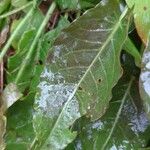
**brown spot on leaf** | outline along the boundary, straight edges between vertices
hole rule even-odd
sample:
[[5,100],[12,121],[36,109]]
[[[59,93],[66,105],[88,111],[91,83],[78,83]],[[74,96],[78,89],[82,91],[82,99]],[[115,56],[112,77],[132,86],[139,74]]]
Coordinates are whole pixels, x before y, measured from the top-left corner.
[[78,90],[81,90],[79,91],[83,90],[82,87],[79,86]]
[[102,80],[100,79],[98,79],[98,83],[101,83]]

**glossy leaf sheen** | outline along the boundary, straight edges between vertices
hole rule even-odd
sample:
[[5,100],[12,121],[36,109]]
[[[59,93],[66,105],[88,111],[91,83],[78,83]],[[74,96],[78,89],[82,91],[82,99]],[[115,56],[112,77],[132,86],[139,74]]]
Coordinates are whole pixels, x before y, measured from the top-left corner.
[[146,111],[150,119],[150,43],[149,43],[146,48],[143,55],[142,62],[142,68],[140,78],[140,91],[144,104],[144,105],[146,109]]
[[120,11],[118,3],[114,0],[112,1],[103,1],[95,8],[88,11],[68,28],[63,31],[61,35],[56,41],[53,51],[49,55],[46,67],[41,76],[41,81],[35,104],[34,127],[37,136],[32,145],[33,149],[38,149],[43,145],[42,149],[62,149],[76,137],[76,133],[70,131],[69,127],[73,125],[74,121],[84,115],[91,118],[92,120],[96,120],[104,114],[111,98],[111,91],[114,85],[115,85],[122,74],[120,63],[120,54],[122,47],[127,35],[127,22],[125,18],[120,16]]
[[77,127],[80,133],[77,138],[73,143],[68,146],[67,150],[89,150],[137,150],[142,147],[146,146],[149,139],[150,133],[150,125],[145,113],[141,105],[141,100],[136,85],[136,81],[132,82],[132,86],[131,88],[131,83],[132,79],[129,84],[129,78],[125,77],[121,79],[117,85],[113,90],[113,97],[110,103],[110,106],[106,113],[101,119],[94,122],[90,122],[88,119],[84,118],[80,119],[76,125],[76,129]]

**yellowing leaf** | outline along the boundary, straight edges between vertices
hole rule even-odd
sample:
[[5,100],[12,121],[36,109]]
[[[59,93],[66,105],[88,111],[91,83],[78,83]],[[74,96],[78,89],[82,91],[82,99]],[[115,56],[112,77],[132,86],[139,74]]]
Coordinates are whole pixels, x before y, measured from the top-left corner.
[[150,1],[148,0],[126,0],[127,3],[130,8],[134,7],[133,14],[134,12],[134,20],[137,30],[138,33],[142,40],[145,44],[146,45],[148,39],[148,35],[150,30]]

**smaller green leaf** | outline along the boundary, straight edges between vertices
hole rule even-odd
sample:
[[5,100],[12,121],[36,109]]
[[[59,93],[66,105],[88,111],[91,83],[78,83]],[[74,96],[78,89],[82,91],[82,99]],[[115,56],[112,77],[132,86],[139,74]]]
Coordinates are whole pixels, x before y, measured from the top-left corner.
[[139,53],[137,48],[136,48],[134,44],[130,39],[129,37],[128,37],[123,47],[124,51],[125,50],[134,57],[135,61],[135,63],[140,69],[141,67],[141,57],[140,53]]
[[17,101],[14,105],[9,108],[7,112],[7,125],[5,137],[6,145],[6,149],[9,150],[25,150],[29,149],[31,142],[34,138],[34,133],[32,121],[33,105],[34,98],[34,94],[29,94],[22,102],[21,100]]
[[28,3],[30,1],[26,0],[11,0],[11,2],[12,6],[16,7],[20,7]]
[[[40,10],[36,9],[32,15],[28,20],[19,31],[15,37],[12,43],[12,47],[13,45],[14,49],[18,49],[18,44],[20,40],[24,33],[25,32],[26,32],[32,28],[35,28],[36,30],[35,34],[36,33],[42,22],[44,18],[44,16]],[[22,20],[23,19],[21,19],[13,21],[11,28],[11,33],[13,32],[18,25]]]
[[10,3],[11,0],[1,0],[0,3],[0,14],[4,12],[2,11],[5,11],[8,7]]
[[62,9],[66,9],[75,10],[80,8],[80,6],[78,0],[55,0],[58,6]]
[[[67,19],[63,17],[61,17],[56,28],[50,31],[45,34],[40,38],[37,50],[37,52],[35,55],[35,60],[36,64],[33,68],[34,76],[31,81],[30,84],[29,94],[22,100],[24,101],[19,101],[11,107],[9,109],[7,115],[7,129],[5,138],[6,142],[6,148],[8,149],[21,150],[25,150],[30,148],[31,143],[35,137],[32,123],[33,115],[33,104],[36,88],[39,83],[39,76],[43,70],[44,65],[47,57],[47,54],[53,43],[55,39],[60,33],[61,30],[69,25],[69,23]],[[20,46],[24,46],[21,44],[28,36],[24,34],[25,37],[21,39]],[[33,36],[32,35],[34,29],[29,31],[25,33],[29,35]],[[17,141],[16,143],[16,139],[20,139]],[[27,43],[26,40],[25,43]]]
[[146,111],[150,119],[150,41],[147,45],[147,46],[143,54],[142,62],[142,66],[140,78],[140,91],[143,101]]
[[[8,71],[9,73],[7,75],[7,79],[8,83],[13,83],[15,80],[17,74],[21,66],[22,61],[25,61],[24,58],[25,57],[27,52],[28,52],[28,49],[32,43],[33,40],[35,36],[36,31],[35,29],[31,29],[29,30],[24,32],[24,33],[19,42],[18,49],[15,55],[10,57],[8,60]],[[32,56],[31,60],[25,60],[28,61],[30,64],[31,65],[26,68],[26,73],[22,78],[20,82],[22,84],[19,87],[19,88],[22,92],[26,89],[29,84],[31,79],[29,78],[32,77],[33,68],[35,64],[35,62],[33,60],[35,56]]]

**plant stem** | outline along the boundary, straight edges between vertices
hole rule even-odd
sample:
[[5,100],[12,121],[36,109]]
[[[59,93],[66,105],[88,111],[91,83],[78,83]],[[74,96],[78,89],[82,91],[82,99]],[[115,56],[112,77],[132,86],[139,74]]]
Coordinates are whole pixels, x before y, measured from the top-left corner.
[[0,56],[0,64],[4,56],[8,50],[13,40],[19,31],[22,27],[32,14],[34,10],[33,8],[32,8],[25,17],[14,31],[8,40],[6,44],[1,51]]
[[28,7],[34,3],[32,2],[27,3],[26,5],[24,5],[21,7],[13,10],[0,16],[0,19],[6,18],[7,17],[20,11]]
[[17,84],[21,78],[27,65],[27,64],[31,57],[37,43],[39,38],[40,38],[41,34],[43,31],[53,12],[56,7],[56,3],[54,2],[53,2],[50,7],[45,17],[45,18],[42,23],[32,43],[27,54],[25,58],[25,61],[22,62],[21,67],[17,75],[15,82]]

